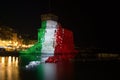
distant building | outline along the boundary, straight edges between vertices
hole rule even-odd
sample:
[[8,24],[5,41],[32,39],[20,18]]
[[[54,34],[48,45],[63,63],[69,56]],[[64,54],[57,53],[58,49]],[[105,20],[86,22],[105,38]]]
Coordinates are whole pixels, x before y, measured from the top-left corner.
[[12,51],[18,49],[22,44],[22,40],[24,39],[21,39],[17,36],[21,36],[19,35],[15,32],[16,31],[11,28],[7,26],[0,26],[0,46],[5,48],[7,52],[8,51]]

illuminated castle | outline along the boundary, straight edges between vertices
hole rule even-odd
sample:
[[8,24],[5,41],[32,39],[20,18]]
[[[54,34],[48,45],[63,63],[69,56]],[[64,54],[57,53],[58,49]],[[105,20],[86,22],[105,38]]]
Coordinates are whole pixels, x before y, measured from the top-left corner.
[[71,31],[67,29],[62,28],[62,26],[57,22],[58,18],[58,17],[52,14],[43,14],[45,15],[41,15],[41,19],[42,23],[41,22],[41,27],[42,28],[38,29],[38,42],[33,46],[25,51],[21,51],[21,53],[28,54],[37,55],[35,54],[42,56],[47,55],[47,57],[43,58],[40,59],[47,62],[54,62],[60,60],[62,57],[62,61],[63,59],[66,60],[70,58],[73,58],[74,56],[77,52],[74,48],[73,34],[72,31]]

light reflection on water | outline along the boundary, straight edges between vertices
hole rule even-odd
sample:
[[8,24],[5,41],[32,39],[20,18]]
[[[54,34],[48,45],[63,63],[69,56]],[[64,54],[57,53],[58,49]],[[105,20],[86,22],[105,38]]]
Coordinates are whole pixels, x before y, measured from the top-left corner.
[[0,80],[19,80],[20,79],[19,76],[19,70],[18,61],[18,57],[13,57],[15,56],[11,57],[13,56],[5,57],[0,56]]
[[[26,69],[24,65],[24,67],[20,65],[19,66],[20,57],[9,56],[5,57],[6,56],[0,56],[0,80],[65,80],[63,79],[68,80],[73,80],[72,77],[73,71],[72,73],[72,68],[71,64],[63,64],[59,63],[61,64],[49,63],[44,63],[40,64],[35,67],[34,67],[27,69]],[[19,62],[18,60],[19,58]],[[23,62],[24,64],[24,61]]]
[[[19,65],[21,60],[20,55],[18,59],[18,57],[7,56],[9,57],[0,56],[0,80],[89,80],[89,79],[93,80],[93,79],[97,80],[98,79],[103,80],[108,80],[109,77],[111,79],[110,75],[111,76],[113,76],[112,73],[118,73],[114,71],[119,71],[119,67],[120,66],[116,65],[120,63],[119,61],[103,61],[97,62],[99,61],[82,62],[76,61],[78,62],[58,63],[43,63],[33,67],[26,69],[24,65],[24,62],[27,65],[29,61],[28,61],[30,57],[31,56],[27,56],[25,59],[21,59],[23,60],[22,62],[23,66],[21,65]],[[114,64],[114,67],[110,68],[110,66],[113,66]],[[106,76],[107,73],[110,76]],[[31,57],[34,59],[34,58],[32,55]],[[108,65],[106,68],[105,65]],[[112,71],[114,72],[111,72]]]

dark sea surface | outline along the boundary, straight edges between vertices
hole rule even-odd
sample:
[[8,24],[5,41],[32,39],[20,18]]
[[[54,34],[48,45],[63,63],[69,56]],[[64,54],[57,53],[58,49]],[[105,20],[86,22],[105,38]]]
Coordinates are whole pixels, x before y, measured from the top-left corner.
[[25,63],[23,60],[22,63],[24,63],[24,65],[19,64],[20,60],[20,57],[18,56],[0,56],[0,80],[110,80],[108,79],[116,80],[120,79],[120,61],[118,60],[103,60],[99,61],[95,60],[85,61],[86,60],[77,59],[75,62],[74,60],[69,62],[51,63],[43,63],[34,64],[35,62],[33,60],[33,63],[34,65],[29,65],[29,63]]

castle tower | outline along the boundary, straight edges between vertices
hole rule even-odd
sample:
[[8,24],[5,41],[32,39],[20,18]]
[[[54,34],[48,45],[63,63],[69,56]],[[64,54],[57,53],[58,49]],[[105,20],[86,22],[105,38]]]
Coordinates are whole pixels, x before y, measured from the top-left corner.
[[43,14],[45,15],[41,15],[41,22],[42,20],[41,28],[37,31],[39,31],[38,34],[38,42],[41,43],[41,53],[46,54],[50,54],[48,55],[54,54],[54,50],[55,48],[54,44],[55,40],[55,31],[57,30],[58,24],[57,22],[58,18],[58,17],[52,14]]
[[[60,25],[61,24],[56,21],[58,21],[58,17],[52,14],[43,14],[45,15],[41,15],[41,27],[42,28],[38,29],[38,42],[32,47],[25,52],[27,52],[32,54],[36,54],[37,53],[38,55],[45,56],[47,57],[42,57],[41,60],[42,61],[49,62],[53,61],[51,62],[56,62],[54,61],[60,59],[65,60],[65,59],[67,60],[74,57],[74,56],[76,52],[76,50],[74,48],[73,34],[72,31],[69,30],[64,28]],[[59,59],[58,57],[59,54]]]

